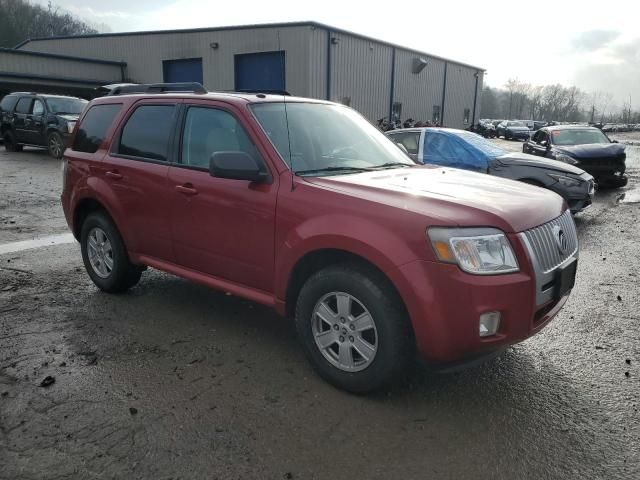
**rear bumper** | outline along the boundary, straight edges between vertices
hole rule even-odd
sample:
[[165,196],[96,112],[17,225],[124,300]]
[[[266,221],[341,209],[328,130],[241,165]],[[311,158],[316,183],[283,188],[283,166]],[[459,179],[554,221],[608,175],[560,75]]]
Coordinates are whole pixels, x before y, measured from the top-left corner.
[[[394,281],[399,288],[410,314],[418,350],[428,363],[464,362],[520,342],[540,331],[559,312],[568,296],[536,306],[536,280],[528,267],[517,273],[491,276],[481,276],[467,274],[454,265],[422,261],[415,261],[398,268]],[[479,337],[479,318],[481,314],[498,310],[501,314],[500,326],[496,335],[489,337]]]

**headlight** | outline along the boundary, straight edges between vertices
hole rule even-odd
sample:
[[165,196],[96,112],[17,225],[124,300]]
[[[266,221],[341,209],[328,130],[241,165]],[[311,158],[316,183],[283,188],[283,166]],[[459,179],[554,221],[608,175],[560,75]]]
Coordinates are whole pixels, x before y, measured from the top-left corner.
[[573,165],[576,165],[579,161],[570,156],[565,154],[559,154],[556,156],[556,160]]
[[566,176],[557,174],[548,174],[549,176],[550,177],[557,181],[561,184],[568,187],[574,187],[579,185],[583,182],[581,180]]
[[519,271],[518,264],[508,239],[501,230],[490,228],[429,228],[427,233],[438,259],[442,262],[456,264],[464,271],[474,274],[486,275],[508,273]]
[[67,124],[67,129],[69,134],[71,134],[73,131],[75,127],[76,123],[75,121],[68,121]]

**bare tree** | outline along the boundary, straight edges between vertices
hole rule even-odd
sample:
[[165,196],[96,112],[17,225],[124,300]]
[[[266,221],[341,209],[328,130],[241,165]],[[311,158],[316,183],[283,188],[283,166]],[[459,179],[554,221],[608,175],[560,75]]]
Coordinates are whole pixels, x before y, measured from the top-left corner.
[[47,8],[37,5],[33,5],[25,0],[0,0],[0,47],[13,47],[20,42],[29,38],[52,36],[97,33],[97,30],[83,21],[60,9],[50,1]]

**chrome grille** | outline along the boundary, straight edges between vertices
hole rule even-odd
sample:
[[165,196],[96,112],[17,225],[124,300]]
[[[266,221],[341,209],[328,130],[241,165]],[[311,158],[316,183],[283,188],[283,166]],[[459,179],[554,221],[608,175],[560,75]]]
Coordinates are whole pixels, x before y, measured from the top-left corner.
[[[569,210],[568,209],[565,213],[547,223],[523,232],[527,239],[542,269],[543,273],[547,273],[558,267],[570,257],[576,253],[578,246],[577,234],[574,222]],[[559,230],[564,233],[566,240],[566,249],[562,250],[559,245],[558,236]]]

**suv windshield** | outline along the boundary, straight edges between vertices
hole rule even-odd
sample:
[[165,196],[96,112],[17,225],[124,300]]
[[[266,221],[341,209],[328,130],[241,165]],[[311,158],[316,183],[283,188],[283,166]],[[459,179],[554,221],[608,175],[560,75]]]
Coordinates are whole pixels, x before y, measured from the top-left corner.
[[280,155],[294,173],[305,175],[325,175],[356,172],[365,170],[409,166],[415,166],[415,163],[377,129],[351,108],[329,104],[292,102],[288,103],[277,103],[260,103],[251,105],[252,111]]
[[611,143],[607,136],[598,129],[568,129],[566,130],[556,130],[552,132],[553,143],[556,145],[579,145],[588,144]]
[[465,131],[456,131],[454,134],[488,157],[495,158],[508,154],[508,151],[501,148],[477,134]]
[[80,114],[89,101],[80,99],[59,97],[49,97],[45,99],[49,111],[54,114]]

